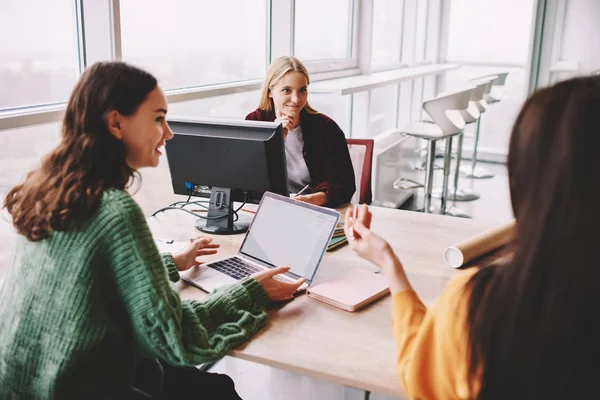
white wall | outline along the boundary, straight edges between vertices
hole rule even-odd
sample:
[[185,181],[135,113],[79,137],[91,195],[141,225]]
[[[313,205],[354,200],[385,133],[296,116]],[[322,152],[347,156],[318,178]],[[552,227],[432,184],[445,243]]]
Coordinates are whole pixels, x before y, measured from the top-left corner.
[[566,0],[566,6],[561,47],[560,60],[577,61],[581,72],[588,72],[594,70],[600,69],[600,50],[598,42],[600,38],[600,0]]

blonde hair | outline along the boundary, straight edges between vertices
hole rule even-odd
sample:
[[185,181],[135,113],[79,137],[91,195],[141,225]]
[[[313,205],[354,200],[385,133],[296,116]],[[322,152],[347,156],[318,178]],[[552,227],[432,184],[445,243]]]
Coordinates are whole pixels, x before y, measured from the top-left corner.
[[[282,56],[275,59],[268,68],[265,80],[261,90],[260,98],[258,108],[264,111],[274,111],[273,103],[269,95],[271,88],[286,74],[291,71],[300,72],[305,76],[308,85],[310,82],[308,71],[302,62],[293,56]],[[315,114],[319,113],[307,102],[303,108],[303,110],[310,114]]]

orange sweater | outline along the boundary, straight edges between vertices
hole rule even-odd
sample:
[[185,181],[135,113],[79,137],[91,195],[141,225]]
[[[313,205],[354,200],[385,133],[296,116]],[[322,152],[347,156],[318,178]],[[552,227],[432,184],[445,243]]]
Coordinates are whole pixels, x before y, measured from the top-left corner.
[[466,329],[467,307],[469,294],[465,292],[465,285],[478,269],[472,268],[452,279],[442,294],[428,311],[414,291],[406,291],[395,294],[392,301],[392,313],[393,333],[397,348],[397,371],[405,391],[410,399],[467,399],[475,396],[469,396],[467,381],[468,361],[468,333]]

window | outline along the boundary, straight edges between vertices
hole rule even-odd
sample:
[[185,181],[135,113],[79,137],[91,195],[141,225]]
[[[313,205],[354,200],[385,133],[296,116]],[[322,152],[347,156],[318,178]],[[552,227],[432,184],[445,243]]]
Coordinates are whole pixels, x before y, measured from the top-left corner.
[[375,70],[379,67],[390,66],[394,64],[399,64],[400,60],[402,44],[403,13],[404,1],[400,0],[374,0],[373,7],[373,25],[372,48],[372,65]]
[[267,65],[267,0],[231,0],[227,1],[197,0],[182,0],[175,2],[167,2],[160,0],[121,0],[121,17],[122,51],[124,60],[145,68],[157,76],[163,89],[171,89],[263,78]]
[[352,57],[353,1],[347,0],[295,0],[294,45],[294,55],[304,62],[306,61],[340,59],[347,59]]
[[65,102],[79,76],[79,58],[75,3],[73,0],[58,0],[54,1],[34,0],[24,2],[17,0],[2,0],[0,16],[0,36],[4,39],[0,45],[0,80],[1,84],[0,101],[0,111],[30,106]]

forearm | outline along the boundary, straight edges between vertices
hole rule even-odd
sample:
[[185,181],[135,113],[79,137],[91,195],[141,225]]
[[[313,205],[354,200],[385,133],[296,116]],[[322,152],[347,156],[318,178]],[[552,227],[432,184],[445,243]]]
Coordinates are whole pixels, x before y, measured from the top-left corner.
[[246,280],[221,292],[212,294],[205,302],[189,301],[180,301],[176,293],[167,293],[168,299],[160,300],[154,303],[153,309],[146,309],[134,315],[132,319],[136,335],[136,340],[145,351],[174,365],[192,365],[220,359],[232,349],[246,341],[265,325],[267,316],[264,307],[266,303],[264,291],[255,281]]
[[302,196],[304,201],[308,203],[320,206],[327,204],[328,200],[327,194],[323,192],[318,192],[308,195]]
[[392,296],[402,291],[413,290],[413,289],[407,277],[404,269],[400,261],[393,251],[389,248],[384,252],[382,261],[379,264],[384,274],[388,280]]

